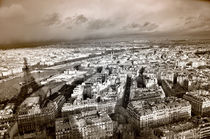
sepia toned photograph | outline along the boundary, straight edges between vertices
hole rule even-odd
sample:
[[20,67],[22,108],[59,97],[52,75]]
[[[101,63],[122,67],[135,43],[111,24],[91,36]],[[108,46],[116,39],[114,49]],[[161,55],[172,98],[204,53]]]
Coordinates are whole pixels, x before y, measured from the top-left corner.
[[210,139],[210,0],[0,0],[0,139]]

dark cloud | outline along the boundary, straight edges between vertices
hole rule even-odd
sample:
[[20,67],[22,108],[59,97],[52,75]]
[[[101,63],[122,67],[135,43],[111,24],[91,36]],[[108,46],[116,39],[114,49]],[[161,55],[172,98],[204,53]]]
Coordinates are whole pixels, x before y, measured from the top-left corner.
[[154,24],[155,23],[146,22],[142,24],[134,23],[124,26],[123,29],[127,31],[131,30],[144,32],[153,31],[158,28],[158,25]]
[[105,28],[110,28],[112,26],[113,28],[114,24],[114,22],[113,24],[110,20],[100,19],[95,19],[97,20],[93,20],[88,23],[88,29],[93,30],[97,30]]
[[61,23],[60,15],[57,13],[53,13],[53,14],[46,16],[46,17],[43,21],[44,25],[50,26],[53,25],[57,25]]
[[88,22],[88,18],[81,14],[77,16],[67,17],[65,18],[62,24],[65,26],[66,26],[67,29],[72,29],[76,26],[81,26],[85,23]]
[[143,26],[145,27],[151,24],[149,22],[145,22]]
[[210,2],[210,0],[198,0],[201,1],[206,2]]
[[192,16],[188,17],[183,20],[183,32],[184,30],[187,31],[203,31],[207,32],[205,31],[210,31],[210,24],[209,26],[210,19],[209,17],[201,15],[196,15],[198,16]]
[[84,23],[88,21],[88,20],[84,15],[80,15],[76,17],[75,20],[75,24],[79,24],[79,25]]

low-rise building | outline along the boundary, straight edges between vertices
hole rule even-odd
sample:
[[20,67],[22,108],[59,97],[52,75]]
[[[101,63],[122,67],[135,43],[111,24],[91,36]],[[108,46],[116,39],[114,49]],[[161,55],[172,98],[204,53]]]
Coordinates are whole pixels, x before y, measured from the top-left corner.
[[169,125],[161,127],[160,127],[154,130],[154,133],[158,139],[200,139],[199,127],[197,126],[192,122],[187,122],[183,121],[185,122],[181,122],[174,124]]
[[9,123],[14,122],[15,121],[14,114],[14,107],[15,107],[14,103],[8,103],[3,110],[0,110],[0,124]]
[[165,97],[165,94],[162,88],[162,87],[157,85],[156,87],[152,88],[139,88],[131,87],[130,98],[130,100],[152,100],[161,99]]
[[[115,107],[117,103],[116,101],[105,102],[101,102],[99,103],[95,101],[90,101],[87,103],[80,103],[76,104],[66,103],[65,102],[61,110],[63,118],[64,117],[65,117],[71,114],[76,114],[80,113],[84,111],[90,111],[95,110],[104,111],[110,114],[115,112]],[[87,102],[86,100],[85,102]]]
[[30,97],[29,97],[22,103],[20,107],[20,112],[19,110],[17,118],[18,130],[20,135],[37,133],[41,132],[47,128],[49,127],[53,127],[54,125],[54,121],[57,113],[58,107],[58,105],[56,105],[56,102],[50,101],[45,107],[41,108],[40,105],[40,97],[36,96]]
[[113,134],[113,122],[109,116],[109,115],[105,113],[101,113],[97,111],[91,111],[87,112],[63,118],[56,120],[56,139],[67,138],[73,139],[78,138],[78,139],[82,138],[87,139],[91,138],[98,139],[102,138],[111,137]]
[[210,119],[207,117],[201,118],[195,117],[187,121],[183,121],[165,126],[159,127],[154,130],[154,135],[159,139],[178,139],[176,138],[183,139],[206,139],[210,137]]
[[190,102],[192,106],[192,112],[197,115],[199,115],[208,114],[210,111],[210,96],[209,91],[201,90],[195,90],[197,91],[187,92],[183,97],[183,98]]
[[154,101],[141,101],[143,100],[131,101],[128,105],[128,111],[131,117],[131,122],[134,122],[137,127],[141,129],[142,128],[149,127],[153,127],[162,125],[172,123],[181,119],[187,119],[191,117],[191,106],[189,102],[182,99],[173,97],[168,97],[170,98],[166,98]]

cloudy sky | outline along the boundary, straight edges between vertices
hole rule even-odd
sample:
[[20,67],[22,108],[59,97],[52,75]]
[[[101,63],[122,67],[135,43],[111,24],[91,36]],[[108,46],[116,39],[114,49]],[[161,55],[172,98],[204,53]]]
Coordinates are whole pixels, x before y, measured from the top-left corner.
[[0,43],[9,43],[18,41],[21,42],[27,41],[27,42],[44,40],[67,40],[94,37],[104,37],[125,34],[142,34],[175,33],[187,33],[189,34],[199,32],[206,32],[210,31],[210,3],[206,0],[0,0]]

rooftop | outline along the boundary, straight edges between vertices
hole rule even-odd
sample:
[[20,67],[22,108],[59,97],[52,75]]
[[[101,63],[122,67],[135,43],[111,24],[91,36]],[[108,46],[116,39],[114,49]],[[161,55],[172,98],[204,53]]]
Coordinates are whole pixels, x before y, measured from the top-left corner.
[[129,103],[129,107],[135,111],[137,113],[141,115],[145,115],[151,113],[152,113],[158,110],[169,109],[177,107],[190,106],[190,103],[189,102],[182,99],[181,98],[169,97],[170,98],[158,99],[155,101],[141,101],[143,100],[132,101]]
[[32,97],[30,97],[26,98],[24,102],[21,104],[20,108],[21,108],[19,112],[19,115],[30,115],[37,114],[41,113],[40,105],[39,103],[40,97],[36,96]]
[[195,90],[197,91],[187,92],[185,96],[189,96],[194,98],[200,101],[204,101],[202,102],[206,101],[210,101],[210,95],[209,91],[201,90]]
[[112,122],[112,121],[108,114],[104,113],[101,113],[95,110],[96,111],[91,111],[84,113],[73,116],[73,117],[75,124],[76,124],[80,127],[90,126],[91,125],[95,125],[106,122]]
[[177,133],[189,130],[195,128],[196,128],[196,126],[193,122],[189,122],[183,121],[184,122],[174,123],[176,124],[172,124],[165,126],[157,128],[163,132],[167,133],[172,132]]

